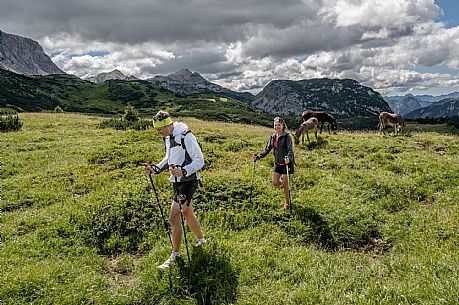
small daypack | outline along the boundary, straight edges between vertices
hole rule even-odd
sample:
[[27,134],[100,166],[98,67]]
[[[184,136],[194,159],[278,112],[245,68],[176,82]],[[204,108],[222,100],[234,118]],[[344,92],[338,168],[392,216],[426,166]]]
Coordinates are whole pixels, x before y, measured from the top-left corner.
[[[189,158],[189,156],[186,148],[185,141],[185,136],[189,133],[191,133],[191,131],[187,129],[182,132],[181,141],[181,145],[182,147],[185,151]],[[201,150],[201,153],[203,150],[202,145],[199,141],[199,140],[196,139],[199,146]]]
[[[183,131],[182,130],[181,139],[181,146],[185,151],[185,163],[187,164],[191,163],[192,160],[189,154],[188,153],[185,143],[185,136],[189,133],[191,133],[191,131],[187,129]],[[199,146],[201,150],[202,153],[203,151],[202,144],[196,139]],[[203,186],[202,183],[201,179],[198,180],[201,187]],[[202,172],[205,166],[205,165],[198,171],[200,171]]]

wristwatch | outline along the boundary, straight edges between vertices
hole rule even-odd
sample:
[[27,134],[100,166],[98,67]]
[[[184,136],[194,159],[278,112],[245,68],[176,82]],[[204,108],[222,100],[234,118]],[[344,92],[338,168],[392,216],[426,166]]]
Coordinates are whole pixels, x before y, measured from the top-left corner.
[[187,171],[183,168],[181,169],[182,173],[182,174],[184,177],[187,176]]

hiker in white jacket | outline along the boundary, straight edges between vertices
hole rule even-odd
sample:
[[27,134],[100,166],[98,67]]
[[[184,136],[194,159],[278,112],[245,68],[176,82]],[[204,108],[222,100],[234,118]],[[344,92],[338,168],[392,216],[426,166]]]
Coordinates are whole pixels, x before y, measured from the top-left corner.
[[180,224],[181,213],[182,214],[191,230],[198,240],[197,246],[200,246],[206,242],[203,235],[200,224],[193,211],[192,202],[192,197],[196,190],[199,184],[200,174],[199,170],[204,166],[204,158],[200,147],[195,137],[188,129],[186,124],[179,122],[173,122],[168,113],[160,111],[153,118],[155,131],[163,137],[166,150],[166,154],[163,160],[156,165],[143,164],[147,172],[157,174],[167,169],[171,173],[169,180],[174,184],[174,194],[169,215],[169,221],[172,227],[172,241],[173,247],[171,256],[161,265],[157,267],[161,269],[169,267],[172,261],[180,255],[181,236],[184,228]]

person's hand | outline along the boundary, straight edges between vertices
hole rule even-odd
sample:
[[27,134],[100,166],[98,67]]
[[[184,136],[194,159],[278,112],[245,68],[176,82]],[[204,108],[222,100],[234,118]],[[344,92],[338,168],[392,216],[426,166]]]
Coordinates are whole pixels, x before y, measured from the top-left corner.
[[290,162],[290,160],[288,156],[285,156],[284,160],[285,164],[291,163]]
[[171,171],[170,169],[171,174],[175,177],[179,177],[183,176],[183,175],[182,171],[180,167],[175,165],[176,164],[172,164],[171,167]]
[[254,154],[253,157],[253,161],[256,162],[259,158],[257,154]]
[[160,173],[160,171],[158,167],[154,165],[151,165],[147,163],[143,163],[144,169],[147,174],[152,174],[152,173],[156,174]]

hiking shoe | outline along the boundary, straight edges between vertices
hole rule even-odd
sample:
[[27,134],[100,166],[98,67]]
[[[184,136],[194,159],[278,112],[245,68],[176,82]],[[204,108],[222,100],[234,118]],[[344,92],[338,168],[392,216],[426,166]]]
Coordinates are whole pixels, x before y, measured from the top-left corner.
[[156,267],[159,269],[165,269],[169,268],[172,262],[178,257],[180,257],[180,254],[178,254],[172,253],[170,257],[162,264]]
[[201,246],[207,242],[204,238],[200,238],[202,239],[199,239],[197,244],[196,245],[197,247]]

